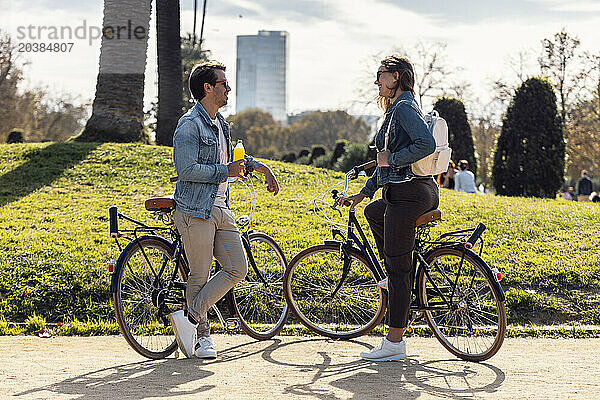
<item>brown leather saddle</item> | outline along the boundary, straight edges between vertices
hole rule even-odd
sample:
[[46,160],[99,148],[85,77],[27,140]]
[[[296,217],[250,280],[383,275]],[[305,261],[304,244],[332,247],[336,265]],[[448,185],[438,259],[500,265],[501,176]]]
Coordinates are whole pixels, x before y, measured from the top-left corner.
[[441,218],[441,212],[439,209],[435,209],[424,214],[419,217],[416,222],[416,227],[418,227],[427,223],[442,219]]
[[175,210],[175,202],[172,196],[166,196],[164,197],[159,197],[147,199],[145,202],[145,207],[148,211],[152,211],[171,212]]

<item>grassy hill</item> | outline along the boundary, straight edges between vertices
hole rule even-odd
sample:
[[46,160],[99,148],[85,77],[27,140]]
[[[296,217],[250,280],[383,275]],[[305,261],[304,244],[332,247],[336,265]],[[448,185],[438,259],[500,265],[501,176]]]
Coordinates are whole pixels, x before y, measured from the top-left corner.
[[[21,321],[35,314],[42,316],[49,322],[62,322],[71,319],[112,319],[112,307],[109,301],[107,261],[116,258],[119,250],[108,234],[108,208],[113,205],[132,217],[150,222],[152,215],[144,210],[143,201],[149,197],[171,194],[175,186],[168,180],[174,173],[170,148],[131,144],[52,143],[39,144],[0,145],[0,320]],[[478,221],[487,225],[483,259],[503,272],[510,322],[518,324],[549,324],[571,322],[600,325],[600,234],[600,205],[589,203],[570,203],[562,201],[475,195],[442,190],[440,207],[444,221],[434,228],[434,233],[475,226]],[[312,204],[316,195],[343,178],[341,173],[299,165],[268,161],[281,183],[281,193],[275,197],[261,184],[256,187],[256,212],[253,219],[255,229],[264,231],[277,239],[289,259],[304,247],[329,239],[331,226],[312,214]],[[232,187],[232,207],[237,214],[249,212],[248,192],[240,184]],[[367,178],[360,178],[353,183],[351,192],[357,191]],[[345,223],[345,217],[334,217],[338,223]]]

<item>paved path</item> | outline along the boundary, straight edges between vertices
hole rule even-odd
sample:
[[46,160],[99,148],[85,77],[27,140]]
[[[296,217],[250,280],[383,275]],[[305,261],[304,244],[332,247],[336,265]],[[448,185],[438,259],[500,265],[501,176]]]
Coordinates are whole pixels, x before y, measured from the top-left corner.
[[442,348],[434,338],[409,338],[407,361],[376,364],[360,360],[356,354],[380,341],[378,337],[364,337],[350,343],[310,337],[283,337],[263,342],[257,342],[244,335],[214,335],[220,352],[216,361],[174,358],[149,362],[129,348],[120,336],[75,338],[0,337],[0,399],[155,399],[159,398],[210,399],[388,399],[600,399],[600,339],[507,339],[499,353],[487,362],[478,364],[457,360]]

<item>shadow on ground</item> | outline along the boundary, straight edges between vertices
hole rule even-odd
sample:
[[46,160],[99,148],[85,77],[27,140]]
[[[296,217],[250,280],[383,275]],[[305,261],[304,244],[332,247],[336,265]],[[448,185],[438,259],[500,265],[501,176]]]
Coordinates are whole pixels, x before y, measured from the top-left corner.
[[98,143],[53,143],[44,147],[31,149],[24,153],[25,162],[13,169],[0,176],[0,207],[20,199],[45,186],[49,185],[61,176],[63,172],[81,162],[101,144]]
[[[214,373],[197,368],[195,360],[167,359],[158,361],[148,361],[121,365],[102,369],[64,380],[58,383],[49,385],[15,394],[15,396],[24,396],[32,394],[52,398],[51,393],[75,395],[81,400],[134,399],[142,400],[149,397],[172,398],[204,392],[215,387],[211,385],[202,385],[200,381]],[[198,383],[194,388],[178,389],[179,385],[185,385],[192,382]]]
[[[304,339],[282,344],[280,340],[273,340],[240,344],[221,350],[218,360],[204,361],[196,359],[169,359],[120,365],[91,372],[56,383],[16,394],[16,396],[62,394],[77,395],[78,399],[91,400],[114,398],[142,399],[159,397],[170,398],[201,393],[198,398],[210,397],[222,392],[212,391],[216,386],[202,383],[204,379],[213,375],[211,365],[227,363],[227,368],[234,371],[259,367],[260,359],[276,367],[278,377],[273,380],[273,398],[302,397],[313,399],[339,399],[340,389],[354,399],[395,398],[416,399],[425,394],[446,399],[469,399],[496,392],[505,380],[505,373],[490,363],[473,363],[455,359],[449,360],[421,361],[415,356],[401,362],[381,363],[366,362],[358,358],[345,356],[339,357],[326,351],[290,351],[296,346],[319,348],[335,346],[335,342],[324,339]],[[371,348],[366,342],[351,341],[359,347]],[[244,388],[252,392],[253,382],[247,381]],[[268,374],[273,374],[273,368],[268,368]],[[298,354],[305,354],[301,359]]]

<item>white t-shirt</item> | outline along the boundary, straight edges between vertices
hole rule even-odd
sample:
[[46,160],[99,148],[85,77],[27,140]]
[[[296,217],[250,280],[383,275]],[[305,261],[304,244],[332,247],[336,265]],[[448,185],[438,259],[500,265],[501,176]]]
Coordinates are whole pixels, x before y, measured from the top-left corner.
[[[220,163],[226,165],[228,162],[228,145],[222,129],[221,123],[216,118],[211,120],[218,128],[218,133],[220,153]],[[214,206],[225,208],[227,207],[226,202],[226,196],[228,185],[228,179],[224,182],[219,184],[219,187],[215,199]]]

